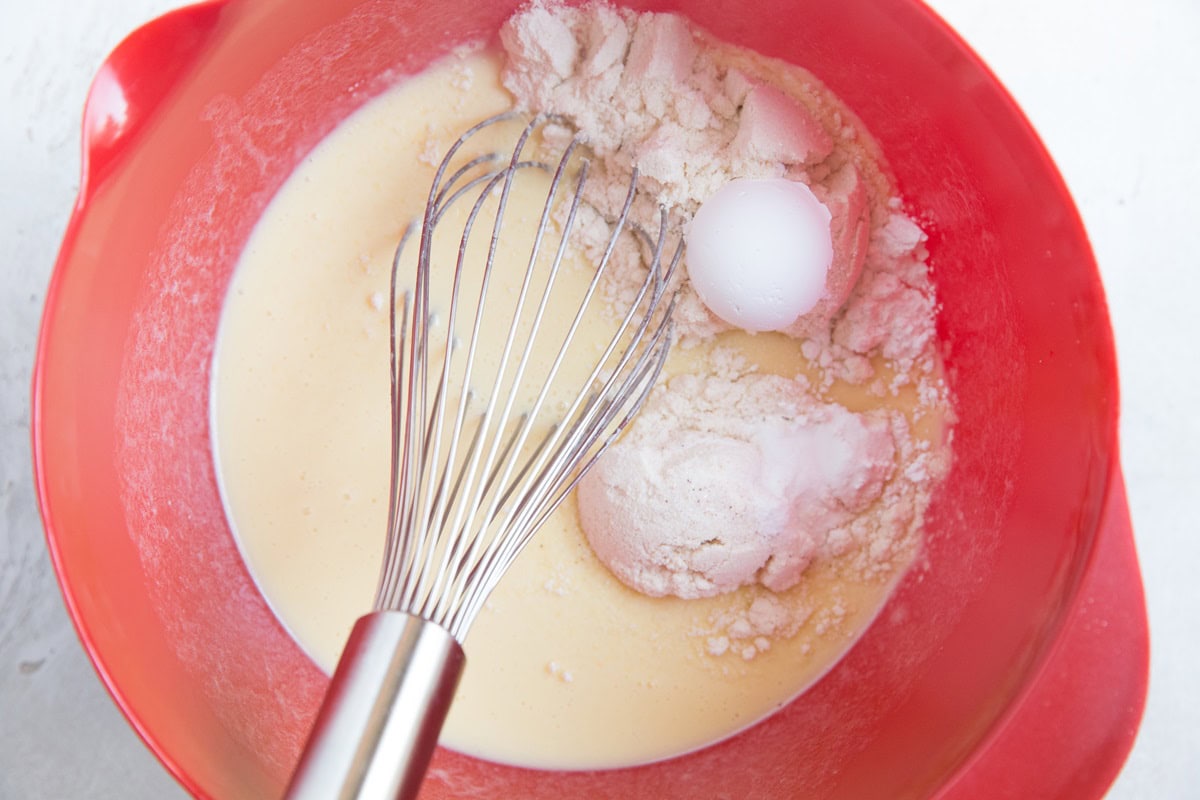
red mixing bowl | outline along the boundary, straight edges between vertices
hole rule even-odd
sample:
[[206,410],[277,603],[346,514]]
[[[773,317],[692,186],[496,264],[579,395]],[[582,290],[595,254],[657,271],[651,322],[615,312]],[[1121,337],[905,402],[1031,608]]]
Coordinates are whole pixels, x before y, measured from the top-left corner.
[[[1116,450],[1117,380],[1105,300],[1084,230],[1060,177],[1026,120],[992,75],[946,25],[915,0],[664,0],[635,6],[680,11],[721,38],[807,67],[853,108],[882,145],[909,208],[929,229],[932,273],[944,308],[938,323],[958,412],[955,464],[929,515],[924,569],[910,573],[867,634],[822,681],[771,718],[718,745],[658,764],[596,773],[545,772],[498,765],[439,749],[423,794],[429,798],[1092,798],[1103,794],[1129,750],[1143,707],[1147,669],[1146,615]],[[245,569],[221,509],[209,439],[209,373],[222,298],[242,246],[269,199],[305,154],[341,120],[367,100],[463,41],[490,37],[513,10],[513,0],[221,0],[172,13],[133,33],[100,69],[85,110],[83,184],[49,290],[33,384],[34,463],[48,543],[69,610],[100,675],[135,728],[184,786],[199,796],[262,798],[280,794],[327,682],[273,616]]]

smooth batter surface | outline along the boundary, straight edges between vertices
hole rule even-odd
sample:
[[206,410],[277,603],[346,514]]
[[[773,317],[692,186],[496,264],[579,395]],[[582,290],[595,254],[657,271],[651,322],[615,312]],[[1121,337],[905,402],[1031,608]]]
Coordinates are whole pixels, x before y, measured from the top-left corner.
[[[215,448],[228,511],[250,571],[280,618],[320,667],[331,671],[354,619],[371,608],[386,531],[388,475],[388,270],[395,245],[408,221],[419,214],[440,153],[464,128],[510,105],[491,56],[452,58],[377,100],[342,125],[302,164],[271,205],[249,243],[229,294],[218,345],[213,390]],[[815,566],[798,587],[780,596],[804,622],[794,636],[774,639],[750,660],[734,649],[717,656],[709,652],[717,616],[742,614],[765,590],[746,590],[706,600],[652,599],[624,587],[596,561],[579,530],[570,500],[538,535],[497,589],[467,638],[468,666],[441,741],[450,747],[491,759],[551,768],[601,768],[657,760],[711,743],[751,724],[787,702],[836,662],[875,615],[916,549],[897,555],[893,572],[864,580],[838,561]],[[767,371],[793,376],[805,368],[796,340],[773,334],[750,336],[734,332],[718,338]],[[835,385],[828,395],[856,410],[884,403],[851,387]],[[673,371],[704,369],[705,347],[675,353]],[[936,434],[938,421],[926,414],[917,433]],[[905,409],[913,399],[903,393],[885,402]]]

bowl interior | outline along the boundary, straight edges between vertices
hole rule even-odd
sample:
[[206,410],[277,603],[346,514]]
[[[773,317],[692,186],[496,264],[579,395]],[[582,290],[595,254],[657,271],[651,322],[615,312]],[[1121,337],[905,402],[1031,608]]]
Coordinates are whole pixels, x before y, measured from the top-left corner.
[[[122,47],[101,72],[88,114],[90,158],[83,195],[60,256],[47,306],[35,390],[35,442],[39,487],[51,548],[70,609],[101,674],[136,727],[189,789],[221,798],[277,796],[296,758],[326,682],[277,623],[244,568],[223,516],[209,444],[209,369],[222,299],[243,242],[277,187],[324,134],[363,102],[463,41],[490,37],[516,4],[508,0],[463,4],[439,0],[234,0],[187,12],[155,47]],[[827,678],[770,719],[719,745],[656,765],[597,773],[539,773],[438,751],[424,797],[916,797],[929,795],[961,766],[1021,690],[1054,636],[1091,549],[1114,451],[1116,387],[1111,337],[1095,265],[1076,212],[1057,173],[1019,111],[982,65],[930,11],[910,0],[755,2],[680,0],[634,5],[681,12],[722,38],[807,67],[854,108],[882,146],[907,205],[931,233],[930,261],[943,309],[938,323],[959,417],[953,470],[931,508],[924,559],[928,567],[909,574],[874,626]],[[181,63],[151,96],[141,87],[147,76]]]

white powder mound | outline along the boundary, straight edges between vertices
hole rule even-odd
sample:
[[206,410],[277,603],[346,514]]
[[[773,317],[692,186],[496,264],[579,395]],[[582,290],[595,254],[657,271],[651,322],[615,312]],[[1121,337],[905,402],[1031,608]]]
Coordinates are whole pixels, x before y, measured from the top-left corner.
[[579,484],[578,499],[581,524],[594,551],[618,578],[631,587],[650,596],[708,597],[759,582],[776,593],[794,587],[813,558],[819,556],[830,533],[847,524],[882,495],[884,484],[893,471],[895,451],[891,425],[885,413],[855,414],[838,405],[818,402],[796,381],[769,375],[747,375],[735,380],[712,376],[683,375],[658,390],[629,431]]
[[509,56],[502,80],[522,107],[555,112],[569,118],[601,160],[627,173],[636,163],[656,201],[691,208],[734,177],[781,177],[790,165],[817,163],[833,152],[832,136],[799,100],[738,70],[713,61],[714,51],[698,38],[681,17],[667,14],[638,14],[599,3],[576,7],[535,3],[504,25],[499,37]]
[[[560,114],[572,127],[548,130],[547,145],[558,148],[576,131],[592,150],[592,169],[575,243],[587,258],[599,258],[636,167],[640,175],[632,216],[635,226],[656,232],[661,207],[671,208],[678,233],[707,198],[734,178],[782,178],[805,183],[829,212],[833,253],[823,297],[786,329],[813,370],[813,382],[754,374],[713,357],[709,375],[682,375],[656,390],[633,426],[580,483],[578,495],[582,527],[595,553],[622,581],[645,594],[703,598],[747,586],[750,599],[700,632],[710,656],[730,652],[750,659],[775,637],[793,637],[802,625],[835,628],[845,608],[812,609],[775,594],[796,584],[812,561],[835,558],[860,579],[890,576],[911,556],[933,488],[949,468],[948,438],[938,444],[912,436],[909,426],[930,410],[949,421],[952,416],[936,350],[936,301],[925,261],[925,234],[901,209],[875,143],[850,111],[807,71],[720,43],[673,14],[636,13],[599,2],[570,7],[536,0],[505,23],[500,35],[507,57],[502,79],[521,109]],[[682,346],[695,345],[731,329],[701,302],[682,269],[674,324]],[[616,313],[628,307],[646,273],[646,253],[632,234],[618,250],[604,290]],[[919,404],[908,416],[897,409],[853,413],[825,394],[837,384],[855,384],[886,403],[904,387],[913,387]]]
[[[856,139],[852,128],[846,128],[835,105],[805,72],[813,92],[786,92],[772,84],[768,62],[724,46],[691,29],[681,17],[668,14],[640,14],[599,3],[573,7],[536,2],[508,21],[499,34],[508,57],[502,79],[523,109],[553,112],[568,119],[596,154],[587,199],[602,216],[613,220],[623,203],[634,166],[640,172],[640,191],[632,218],[644,228],[656,231],[659,205],[674,208],[689,218],[703,201],[734,178],[785,178],[806,182],[831,213],[835,252],[824,299],[794,324],[793,333],[800,336],[824,326],[843,305],[863,268],[870,217],[854,147],[839,144],[834,137]],[[708,311],[685,284],[676,321],[682,337],[705,337],[730,327]],[[628,269],[618,276],[612,297],[627,296],[642,281],[639,269]],[[581,245],[595,257],[606,242],[606,236]]]

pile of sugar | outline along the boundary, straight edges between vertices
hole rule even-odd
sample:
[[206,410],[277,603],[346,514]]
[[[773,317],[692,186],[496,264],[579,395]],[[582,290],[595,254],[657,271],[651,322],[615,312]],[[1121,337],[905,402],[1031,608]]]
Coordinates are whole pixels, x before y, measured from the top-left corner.
[[[948,469],[949,451],[912,436],[905,415],[895,410],[852,414],[823,394],[837,383],[857,385],[878,398],[894,397],[904,387],[916,388],[915,421],[931,408],[949,418],[949,400],[940,376],[935,335],[936,302],[925,262],[924,233],[903,211],[882,168],[879,151],[853,115],[807,71],[720,43],[671,14],[640,14],[598,3],[572,7],[534,1],[503,26],[500,39],[508,57],[502,78],[521,108],[558,114],[572,126],[546,134],[552,147],[577,131],[594,153],[582,233],[573,240],[590,258],[601,254],[635,166],[641,176],[632,219],[644,229],[655,230],[661,206],[672,209],[680,229],[706,198],[735,177],[780,177],[804,182],[830,211],[834,253],[825,298],[786,331],[814,370],[814,381],[754,374],[726,355],[712,358],[707,374],[681,376],[656,389],[635,424],[584,480],[579,491],[581,522],[592,548],[620,579],[645,594],[701,597],[749,586],[741,608],[714,616],[697,634],[714,657],[731,651],[747,659],[767,648],[772,638],[793,636],[805,623],[818,627],[837,624],[837,607],[810,609],[771,594],[795,584],[811,561],[848,557],[858,577],[890,574],[912,554],[932,489]],[[857,421],[858,438],[842,435],[837,458],[860,464],[845,471],[813,460],[807,482],[779,466],[790,454],[770,453],[773,438],[796,444],[841,414]],[[689,285],[683,270],[675,326],[684,347],[707,341],[731,328],[708,311]],[[629,236],[605,290],[616,312],[627,306],[645,275],[646,258],[637,236]]]

